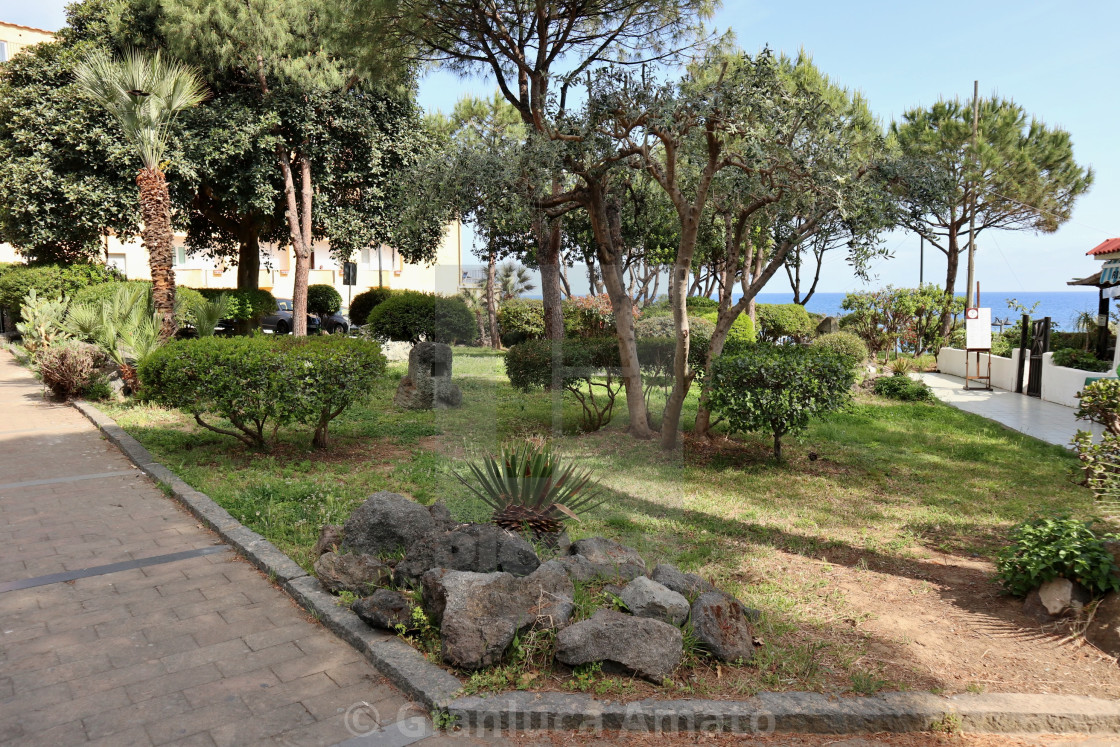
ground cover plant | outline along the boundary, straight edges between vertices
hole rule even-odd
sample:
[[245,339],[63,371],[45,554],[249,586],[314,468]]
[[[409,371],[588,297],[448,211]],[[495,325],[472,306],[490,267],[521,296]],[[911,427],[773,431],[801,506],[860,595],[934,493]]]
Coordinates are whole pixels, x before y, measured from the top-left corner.
[[[1115,670],[1088,650],[1055,645],[1020,613],[1018,601],[1002,594],[993,565],[1012,527],[1039,513],[1064,511],[1081,520],[1092,514],[1092,495],[1069,478],[1078,463],[1071,454],[937,402],[899,402],[860,392],[848,409],[811,424],[801,438],[786,445],[785,465],[772,463],[766,436],[685,440],[681,450],[667,456],[656,443],[625,440],[625,410],[596,434],[581,434],[579,404],[544,391],[520,392],[509,385],[500,353],[476,348],[456,348],[454,373],[465,399],[462,409],[433,412],[402,411],[390,405],[403,363],[369,386],[370,398],[348,409],[331,423],[332,449],[310,449],[305,432],[281,431],[269,453],[230,447],[230,438],[200,430],[186,413],[141,402],[108,405],[109,412],[162,462],[308,568],[320,525],[342,522],[353,508],[378,489],[401,492],[423,503],[444,500],[457,520],[489,522],[494,511],[457,480],[453,473],[526,438],[548,441],[556,453],[594,474],[606,501],[567,525],[573,539],[603,535],[640,550],[649,565],[666,561],[700,574],[764,613],[755,631],[761,643],[753,661],[739,668],[690,654],[671,682],[660,687],[601,671],[552,669],[528,642],[501,667],[464,679],[474,692],[514,687],[582,691],[610,698],[685,697],[739,698],[760,690],[806,689],[845,694],[890,689],[1048,691],[1120,696]],[[576,589],[577,618],[615,600],[600,584],[580,584]],[[685,408],[695,412],[695,394]]]

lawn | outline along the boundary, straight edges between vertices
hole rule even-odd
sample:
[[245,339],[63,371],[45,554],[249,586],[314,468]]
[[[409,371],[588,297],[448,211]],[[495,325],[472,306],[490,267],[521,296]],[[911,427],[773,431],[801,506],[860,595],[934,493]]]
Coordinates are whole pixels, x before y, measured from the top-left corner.
[[[1036,513],[1066,512],[1085,517],[1092,509],[1089,493],[1072,479],[1077,462],[1070,453],[939,403],[898,403],[861,393],[850,409],[814,426],[802,441],[788,444],[786,464],[770,461],[766,436],[692,440],[672,454],[625,436],[626,408],[621,393],[613,421],[599,433],[579,434],[577,404],[548,393],[520,394],[507,384],[500,354],[480,349],[455,348],[455,377],[463,391],[464,407],[450,411],[410,413],[393,407],[392,396],[405,366],[396,363],[365,404],[343,415],[332,425],[333,449],[323,454],[309,448],[310,433],[291,432],[269,454],[248,451],[227,438],[198,429],[180,413],[136,403],[105,408],[169,468],[308,568],[311,549],[322,523],[339,523],[369,494],[380,489],[405,493],[424,503],[442,499],[458,520],[487,520],[487,512],[454,477],[452,470],[512,439],[541,438],[594,473],[609,493],[609,501],[568,529],[573,538],[602,534],[639,549],[649,565],[665,561],[702,574],[764,613],[757,632],[762,651],[744,668],[713,668],[695,656],[667,689],[713,697],[734,697],[759,690],[796,689],[862,693],[887,688],[1028,690],[1024,664],[1007,663],[998,671],[950,656],[945,662],[927,651],[935,639],[964,652],[969,644],[944,632],[949,616],[964,615],[956,626],[974,630],[994,625],[1009,659],[1020,649],[1016,603],[998,595],[989,564],[1011,525]],[[471,684],[481,690],[510,685],[594,690],[625,697],[651,694],[650,686],[607,675],[548,671],[527,677],[525,664]],[[1029,657],[1040,666],[1084,671],[1071,652],[1050,647]],[[1117,677],[1092,670],[1093,682],[1076,682],[1062,691],[1117,695]],[[689,424],[696,408],[693,394],[684,422]],[[580,591],[594,600],[597,587]]]

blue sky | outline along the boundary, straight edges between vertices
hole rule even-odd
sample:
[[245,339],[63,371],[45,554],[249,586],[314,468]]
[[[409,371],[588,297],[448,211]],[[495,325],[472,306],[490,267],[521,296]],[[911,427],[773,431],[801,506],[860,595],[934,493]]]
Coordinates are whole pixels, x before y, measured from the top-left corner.
[[[943,0],[937,4],[863,1],[834,2],[814,0],[791,3],[727,0],[713,23],[721,29],[732,28],[741,47],[752,52],[764,46],[794,54],[802,48],[811,53],[817,65],[839,83],[861,91],[884,124],[911,107],[928,105],[940,98],[971,97],[973,79],[979,79],[981,95],[997,94],[1013,99],[1047,123],[1071,131],[1077,160],[1096,169],[1096,183],[1079,202],[1070,221],[1055,234],[1037,236],[1022,232],[986,232],[978,239],[977,276],[984,289],[1013,292],[1066,290],[1065,280],[1094,272],[1098,264],[1083,254],[1105,238],[1120,236],[1120,150],[1117,146],[1120,102],[1114,58],[1116,28],[1120,28],[1120,2],[1098,0],[1015,2],[992,0]],[[873,284],[915,285],[918,278],[918,239],[902,233],[888,237],[894,257],[876,264]],[[462,80],[437,72],[423,81],[420,94],[424,107],[448,110],[463,93],[489,94],[493,87],[485,80]],[[54,30],[64,24],[63,1],[0,0],[0,20]],[[839,256],[828,263],[819,289],[823,291],[845,291],[859,286]],[[945,259],[939,252],[926,250],[925,278],[943,281]],[[788,290],[780,273],[765,290],[777,292]],[[963,264],[958,290],[963,292]]]

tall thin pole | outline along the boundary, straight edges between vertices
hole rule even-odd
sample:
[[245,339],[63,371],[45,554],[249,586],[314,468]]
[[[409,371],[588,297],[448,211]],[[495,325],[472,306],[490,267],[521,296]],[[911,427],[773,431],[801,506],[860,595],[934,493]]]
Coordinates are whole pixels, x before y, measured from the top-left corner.
[[[974,257],[975,253],[975,228],[976,194],[980,179],[975,178],[971,183],[971,201],[969,225],[969,241],[967,267],[966,307],[973,307],[977,301],[972,295],[972,289],[975,277]],[[979,103],[978,98],[978,81],[974,81],[973,116],[971,149],[970,158],[975,173],[979,166],[977,159],[977,142]]]
[[920,254],[919,277],[919,288],[924,284],[924,235],[920,237]]

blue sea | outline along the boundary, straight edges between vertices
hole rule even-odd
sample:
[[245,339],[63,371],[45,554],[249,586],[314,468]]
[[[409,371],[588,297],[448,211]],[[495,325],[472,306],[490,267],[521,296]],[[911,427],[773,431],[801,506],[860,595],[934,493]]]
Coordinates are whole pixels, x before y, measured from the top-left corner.
[[[1038,292],[1013,292],[981,291],[981,305],[992,309],[993,320],[1007,318],[1013,323],[1021,317],[1021,312],[1008,308],[1011,298],[1028,308],[1037,303],[1037,307],[1031,314],[1032,318],[1038,319],[1049,316],[1055,329],[1065,331],[1074,331],[1074,317],[1084,310],[1096,315],[1098,300],[1098,292],[1095,288],[1082,291]],[[814,294],[806,306],[808,311],[828,315],[843,315],[841,305],[846,293],[818,293]],[[792,303],[793,298],[791,293],[764,293],[757,294],[757,303]]]

